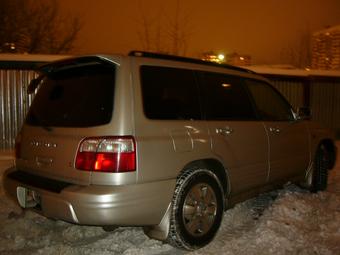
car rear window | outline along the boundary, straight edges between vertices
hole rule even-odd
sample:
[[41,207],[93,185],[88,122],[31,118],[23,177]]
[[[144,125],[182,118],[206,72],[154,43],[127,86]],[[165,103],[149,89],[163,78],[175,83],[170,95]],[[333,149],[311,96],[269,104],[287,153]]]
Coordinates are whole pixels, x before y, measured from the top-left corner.
[[32,103],[26,119],[27,124],[35,126],[58,127],[88,127],[106,124],[112,119],[115,77],[115,66],[112,64],[101,64],[97,62],[95,63],[90,63],[63,68],[59,66],[57,70],[49,73],[44,79]]

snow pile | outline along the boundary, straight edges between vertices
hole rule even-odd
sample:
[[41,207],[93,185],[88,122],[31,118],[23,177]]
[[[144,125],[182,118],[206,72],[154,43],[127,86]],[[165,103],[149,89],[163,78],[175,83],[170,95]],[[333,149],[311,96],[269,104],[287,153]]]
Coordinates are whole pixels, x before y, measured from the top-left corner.
[[[247,201],[226,212],[222,226],[215,240],[208,246],[191,254],[326,254],[337,254],[340,249],[340,195],[326,192],[315,194],[311,194],[299,189],[295,186],[290,186],[279,192],[272,192]],[[29,211],[22,212],[15,204],[4,197],[2,192],[0,198],[0,254],[140,254],[184,254],[184,253],[158,241],[152,240],[145,236],[141,228],[120,228],[111,233],[104,232],[100,227],[87,227],[74,225],[59,221],[52,221]]]
[[[340,195],[328,192],[324,192],[317,194],[311,194],[292,185],[278,192],[278,198],[272,202],[270,206],[263,211],[263,215],[256,220],[257,216],[246,212],[251,212],[258,200],[257,198],[244,202],[226,213],[222,229],[218,234],[214,242],[208,246],[193,254],[214,254],[214,252],[220,251],[224,254],[315,254],[339,254],[340,248]],[[273,198],[267,197],[268,201]],[[240,214],[243,215],[239,221]]]
[[12,201],[5,196],[1,185],[0,188],[0,254],[68,254],[72,255],[89,254],[123,254],[127,255],[148,254],[259,254],[315,254],[336,255],[340,253],[340,167],[337,167],[336,174],[332,173],[331,188],[326,192],[312,194],[293,185],[286,186],[284,189],[264,194],[239,204],[225,213],[221,228],[213,242],[209,245],[197,251],[189,252],[178,250],[168,245],[145,236],[141,228],[119,228],[113,232],[105,232],[99,227],[79,226],[59,221],[50,220],[30,211],[23,211]]

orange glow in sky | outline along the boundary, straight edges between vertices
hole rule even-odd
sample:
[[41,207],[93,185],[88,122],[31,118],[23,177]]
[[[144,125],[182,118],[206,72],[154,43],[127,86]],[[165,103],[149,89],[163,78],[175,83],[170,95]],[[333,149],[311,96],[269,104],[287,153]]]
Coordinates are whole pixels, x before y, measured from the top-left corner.
[[[185,24],[185,33],[187,34],[186,51],[185,56],[198,56],[203,52],[210,51],[235,52],[252,56],[252,62],[256,64],[268,64],[283,63],[293,49],[300,47],[302,36],[323,29],[327,26],[340,25],[340,0],[334,0],[218,0],[205,1],[189,0],[181,0],[180,5],[180,12],[186,21],[179,24]],[[78,54],[91,53],[126,53],[133,49],[142,50],[142,45],[139,34],[143,27],[141,24],[142,16],[147,17],[148,21],[154,24],[161,23],[160,32],[166,34],[164,27],[172,21],[176,14],[175,8],[177,0],[102,0],[98,1],[88,0],[58,0],[63,12],[76,14],[82,18],[83,28],[79,35],[74,53]]]

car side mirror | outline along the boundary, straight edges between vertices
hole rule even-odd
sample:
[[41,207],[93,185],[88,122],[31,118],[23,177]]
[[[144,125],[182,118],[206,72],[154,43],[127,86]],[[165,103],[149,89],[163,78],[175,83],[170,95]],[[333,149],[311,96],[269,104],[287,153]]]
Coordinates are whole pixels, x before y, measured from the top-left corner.
[[311,109],[307,107],[299,107],[297,110],[297,118],[300,120],[310,120],[311,118]]

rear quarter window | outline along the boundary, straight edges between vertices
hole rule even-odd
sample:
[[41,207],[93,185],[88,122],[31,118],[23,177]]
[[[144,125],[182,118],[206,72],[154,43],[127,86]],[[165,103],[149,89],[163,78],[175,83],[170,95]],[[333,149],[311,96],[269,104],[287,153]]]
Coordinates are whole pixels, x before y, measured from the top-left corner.
[[191,70],[154,66],[141,66],[140,70],[144,112],[147,118],[151,119],[168,120],[180,120],[201,119],[200,104],[198,90],[193,71]]

